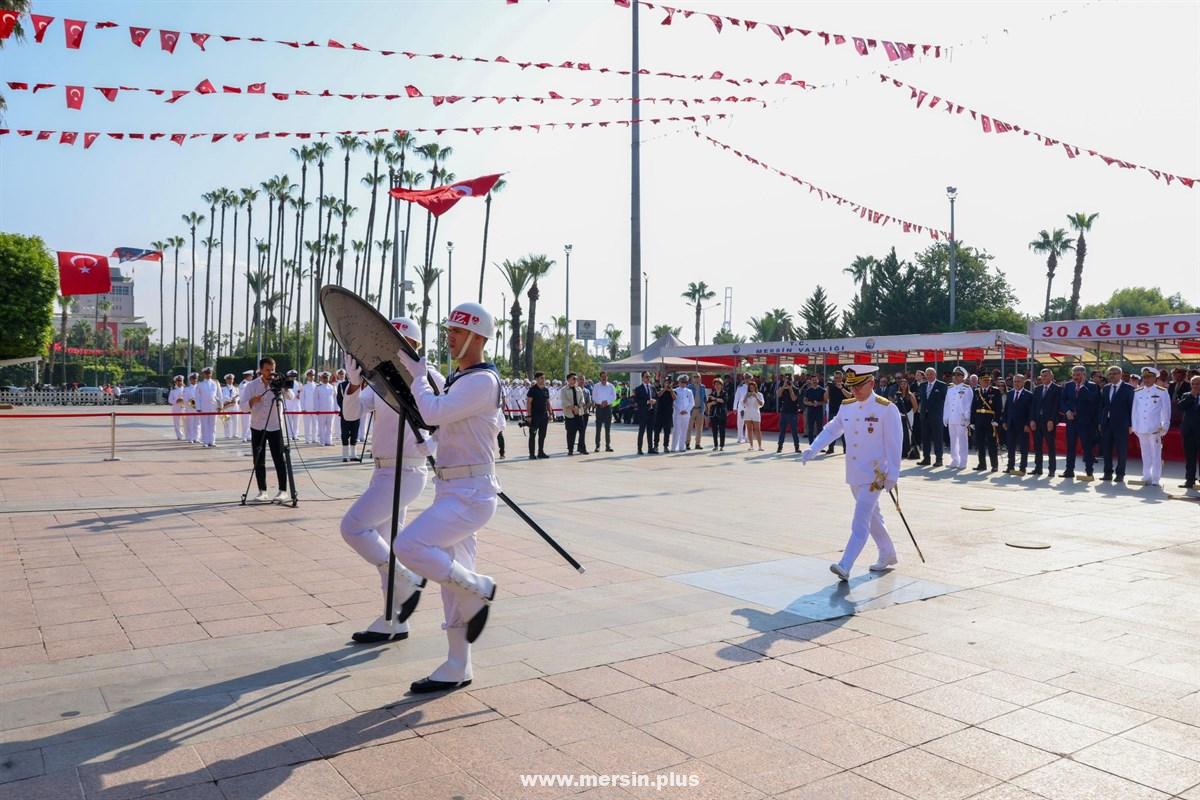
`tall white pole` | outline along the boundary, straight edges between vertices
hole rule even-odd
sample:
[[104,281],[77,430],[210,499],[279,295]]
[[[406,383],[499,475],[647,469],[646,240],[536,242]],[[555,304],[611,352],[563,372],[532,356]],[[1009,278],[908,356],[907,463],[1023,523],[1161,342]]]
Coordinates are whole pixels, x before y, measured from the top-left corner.
[[632,57],[631,132],[631,226],[630,230],[631,352],[636,353],[644,348],[643,329],[645,322],[641,317],[642,305],[640,294],[642,269],[641,264],[640,153],[640,87],[638,2],[633,2],[632,7]]

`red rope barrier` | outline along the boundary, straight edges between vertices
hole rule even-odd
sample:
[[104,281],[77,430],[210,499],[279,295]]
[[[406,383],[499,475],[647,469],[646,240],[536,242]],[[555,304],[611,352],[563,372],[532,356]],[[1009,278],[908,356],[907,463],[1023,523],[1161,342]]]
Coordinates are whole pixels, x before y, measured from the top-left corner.
[[[236,411],[238,412],[188,412],[178,415],[173,412],[112,412],[13,414],[0,412],[0,419],[74,418],[101,417],[107,418],[114,417],[168,417],[181,416],[185,417],[194,416],[229,416],[248,415],[249,412]],[[287,416],[310,415],[339,415],[338,411],[301,411],[297,412],[286,412]]]

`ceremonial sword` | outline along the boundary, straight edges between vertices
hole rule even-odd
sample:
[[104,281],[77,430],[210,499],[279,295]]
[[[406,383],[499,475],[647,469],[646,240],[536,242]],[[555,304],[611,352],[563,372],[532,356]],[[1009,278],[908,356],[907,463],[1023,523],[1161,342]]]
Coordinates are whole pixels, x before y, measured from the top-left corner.
[[901,508],[898,496],[898,490],[894,488],[888,490],[889,495],[893,500],[896,509],[920,558],[922,563],[927,563],[920,548]]

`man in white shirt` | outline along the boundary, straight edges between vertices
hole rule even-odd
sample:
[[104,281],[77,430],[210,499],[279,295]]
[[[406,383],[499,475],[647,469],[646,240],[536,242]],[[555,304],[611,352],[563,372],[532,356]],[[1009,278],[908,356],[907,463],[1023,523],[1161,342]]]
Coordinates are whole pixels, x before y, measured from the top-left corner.
[[187,384],[184,388],[184,403],[186,412],[185,425],[187,440],[191,443],[200,443],[200,433],[199,418],[196,414],[196,384],[200,375],[194,372],[189,374]]
[[296,417],[292,415],[302,410],[299,394],[300,385],[298,372],[294,370],[287,370],[286,377],[288,386],[284,396],[284,404],[287,432],[289,440],[295,440],[297,436],[297,428],[299,424]]
[[238,387],[234,385],[234,375],[230,373],[224,376],[224,383],[221,387],[221,403],[223,430],[223,435],[225,439],[235,438],[238,403]]
[[[250,421],[255,477],[259,491],[255,501],[262,502],[283,499],[287,492],[288,485],[286,468],[283,456],[283,443],[279,415],[270,383],[274,371],[275,361],[269,357],[263,357],[260,361],[260,377],[248,384],[245,397],[250,413]],[[278,481],[278,490],[273,498],[268,496],[266,489],[265,451],[269,446]]]
[[748,391],[747,375],[740,375],[738,379],[738,384],[735,391],[733,405],[737,412],[737,424],[738,428],[737,443],[744,443],[746,440],[744,414],[742,408],[742,401],[745,397]]
[[695,405],[695,396],[690,385],[689,377],[686,373],[678,376],[677,385],[674,391],[674,399],[672,412],[675,418],[672,428],[672,438],[670,450],[674,452],[680,452],[688,449],[688,436],[690,428],[691,413]]
[[600,381],[593,385],[591,394],[596,411],[594,451],[600,451],[601,430],[603,427],[606,452],[613,452],[611,445],[611,427],[613,408],[616,401],[616,387],[608,381],[608,375],[606,371],[600,371]]
[[952,385],[947,388],[942,421],[949,429],[951,464],[951,468],[966,469],[968,456],[968,444],[971,410],[974,394],[970,386],[964,382],[967,374],[963,366],[956,366],[953,372]]
[[693,374],[693,381],[689,384],[694,397],[694,404],[691,412],[689,428],[689,436],[684,447],[694,439],[694,449],[701,450],[705,421],[705,410],[709,392],[703,384],[701,374],[697,372]]
[[183,440],[185,435],[187,409],[186,405],[184,379],[180,374],[173,378],[173,385],[168,396],[168,402],[171,408],[175,434],[177,441]]
[[212,378],[213,369],[209,367],[204,367],[201,372],[201,380],[196,384],[195,391],[196,409],[199,415],[200,434],[201,444],[205,447],[215,447],[215,429],[216,417],[213,415],[221,409],[221,393],[219,384]]
[[1162,456],[1162,444],[1163,438],[1170,426],[1172,406],[1168,390],[1157,384],[1158,370],[1148,366],[1142,369],[1142,384],[1134,393],[1132,412],[1132,428],[1138,438],[1141,454],[1143,485],[1161,486]]
[[[316,370],[309,368],[305,375],[305,382],[299,389],[299,397],[302,411],[308,412],[317,410],[317,387]],[[305,413],[303,420],[304,440],[308,443],[316,444],[318,440],[318,423],[321,417]]]

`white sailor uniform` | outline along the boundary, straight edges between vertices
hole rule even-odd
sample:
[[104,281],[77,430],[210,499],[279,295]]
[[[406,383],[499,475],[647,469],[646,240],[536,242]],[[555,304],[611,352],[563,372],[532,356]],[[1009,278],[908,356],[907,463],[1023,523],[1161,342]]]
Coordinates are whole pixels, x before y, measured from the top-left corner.
[[1135,391],[1132,410],[1131,423],[1134,432],[1138,438],[1141,452],[1142,472],[1142,482],[1147,485],[1160,485],[1163,458],[1162,453],[1163,437],[1169,428],[1171,416],[1171,407],[1170,396],[1166,389],[1152,383],[1142,386]]
[[951,466],[959,469],[967,467],[968,453],[969,429],[974,392],[968,384],[964,383],[947,386],[943,415],[943,423],[948,427],[950,444]]
[[737,443],[744,443],[746,440],[744,411],[742,407],[742,401],[748,392],[748,385],[743,382],[737,386],[734,396],[733,406],[737,411]]
[[674,399],[672,411],[674,418],[672,430],[671,452],[679,452],[687,450],[688,435],[690,428],[690,414],[695,405],[695,396],[689,385],[679,384],[674,390]]
[[428,424],[438,426],[438,466],[435,472],[435,497],[433,503],[404,528],[396,540],[394,550],[401,562],[418,574],[441,585],[449,652],[448,659],[429,676],[430,681],[464,684],[472,679],[470,642],[478,632],[467,623],[480,623],[496,587],[492,578],[475,573],[476,534],[494,515],[500,488],[494,474],[494,444],[505,423],[501,411],[499,377],[493,368],[481,366],[455,372],[447,381],[444,393],[437,395],[431,387],[424,358],[416,364],[411,389],[421,415]]
[[195,389],[195,400],[197,413],[199,411],[200,442],[207,447],[215,446],[215,427],[216,417],[212,415],[220,410],[221,396],[220,386],[213,378],[198,380]]
[[[330,383],[319,383],[316,388],[316,404],[314,410],[324,412],[334,412],[338,411],[336,399],[336,387]],[[331,446],[333,439],[333,429],[338,417],[335,413],[317,415],[319,439],[322,446]]]
[[187,410],[184,385],[178,387],[174,387],[169,391],[168,401],[171,407],[175,435],[177,440],[183,440],[185,435],[186,421],[186,410]]
[[239,391],[236,386],[229,384],[222,384],[220,388],[222,411],[226,413],[223,419],[223,435],[225,439],[236,438],[237,416]]
[[873,393],[866,401],[846,400],[835,417],[829,421],[802,458],[806,462],[824,447],[842,436],[846,438],[845,476],[855,500],[850,536],[838,565],[847,575],[864,547],[868,536],[873,539],[879,551],[879,561],[872,567],[883,569],[897,562],[895,547],[888,533],[879,505],[881,495],[896,484],[899,474],[903,436],[901,419],[895,404]]
[[251,437],[250,430],[250,422],[248,400],[246,396],[246,387],[254,379],[252,378],[241,380],[238,386],[238,410],[243,413],[238,414],[239,435],[243,442],[249,442]]
[[192,443],[198,443],[200,434],[199,417],[195,415],[196,407],[196,384],[188,383],[183,390],[185,417],[184,421],[187,440]]
[[296,438],[297,423],[295,417],[291,415],[302,410],[301,402],[299,397],[300,387],[294,383],[293,388],[285,390],[283,394],[283,407],[285,414],[286,424],[286,435],[288,439],[293,440]]
[[[309,412],[317,410],[317,390],[318,382],[314,379],[304,382],[298,391],[301,407],[304,412]],[[316,443],[318,439],[318,425],[321,417],[305,413],[303,420],[304,440],[308,443]]]

